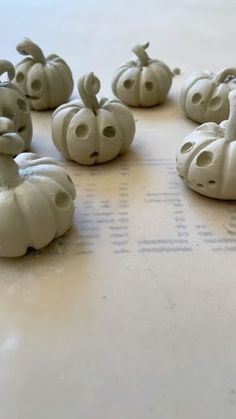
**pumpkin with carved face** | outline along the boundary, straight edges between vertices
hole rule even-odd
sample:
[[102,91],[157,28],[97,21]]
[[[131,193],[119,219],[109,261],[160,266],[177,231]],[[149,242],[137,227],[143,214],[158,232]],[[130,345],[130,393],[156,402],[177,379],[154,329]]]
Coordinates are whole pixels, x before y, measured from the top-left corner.
[[26,99],[20,90],[11,82],[15,75],[15,70],[13,64],[6,60],[0,60],[0,76],[6,72],[8,76],[9,81],[0,81],[0,117],[4,117],[10,119],[14,126],[14,130],[20,135],[24,142],[24,150],[29,149],[31,143],[32,137],[32,122],[29,107]]
[[82,101],[76,100],[61,106],[56,110],[52,116],[52,137],[55,144],[58,149],[64,156],[81,164],[90,165],[97,163],[103,163],[113,159],[119,154],[127,151],[133,140],[135,132],[135,124],[133,116],[129,109],[123,104],[117,100],[110,100],[103,98],[98,102],[96,95],[100,89],[100,81],[92,72],[78,80],[78,88]]
[[[51,158],[41,158],[35,154],[31,153],[21,153],[24,145],[22,138],[14,130],[14,123],[8,118],[0,117],[0,234],[0,256],[9,257],[17,257],[25,254],[28,248],[40,249],[45,246],[54,239],[64,234],[71,225],[74,210],[73,203],[75,196],[75,189],[71,180],[64,170]],[[14,160],[14,155],[20,153]]]
[[17,46],[17,50],[20,54],[29,56],[16,65],[16,75],[13,82],[23,91],[29,102],[31,109],[36,110],[40,110],[55,109],[55,108],[68,100],[73,90],[73,80],[71,71],[67,63],[56,54],[52,54],[47,57],[45,57],[41,49],[29,39],[27,38]]
[[172,82],[173,74],[167,65],[161,61],[156,59],[151,59],[148,55],[146,51],[150,43],[143,45],[135,45],[132,50],[137,57],[137,59],[130,61],[118,68],[113,77],[112,86],[113,93],[123,102],[128,105],[135,107],[148,107],[155,106],[164,102],[171,86]]
[[230,111],[229,120],[221,123],[219,125],[214,122],[205,123],[197,128],[185,138],[178,151],[177,156],[177,169],[181,177],[191,189],[203,195],[214,198],[232,200],[236,200],[236,105],[236,90],[229,93]]
[[219,123],[222,121],[227,119],[229,115],[229,103],[228,96],[230,92],[236,88],[236,68],[229,68],[221,71],[217,74],[207,71],[203,71],[195,72],[188,77],[181,88],[180,95],[180,105],[186,116],[195,121],[200,123],[209,122],[214,122]]

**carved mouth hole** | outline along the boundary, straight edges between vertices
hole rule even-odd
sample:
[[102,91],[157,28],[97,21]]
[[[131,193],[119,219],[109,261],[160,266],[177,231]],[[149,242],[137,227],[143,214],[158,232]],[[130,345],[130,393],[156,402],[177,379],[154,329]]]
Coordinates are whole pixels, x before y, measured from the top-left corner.
[[25,94],[25,97],[28,99],[34,100],[40,98],[37,96],[32,96],[28,94]]
[[90,158],[98,157],[99,155],[100,154],[96,151],[94,151],[94,152],[90,154]]

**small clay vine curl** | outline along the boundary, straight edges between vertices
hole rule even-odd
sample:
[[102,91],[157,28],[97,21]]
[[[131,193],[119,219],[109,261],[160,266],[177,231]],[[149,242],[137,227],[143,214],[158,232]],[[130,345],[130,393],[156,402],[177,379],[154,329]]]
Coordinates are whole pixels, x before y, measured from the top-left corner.
[[25,38],[23,41],[18,44],[16,48],[18,52],[22,55],[29,56],[30,54],[35,61],[40,63],[45,64],[46,60],[45,56],[44,56],[43,52],[39,46],[33,42],[28,38]]
[[0,76],[6,72],[8,76],[9,81],[11,81],[15,76],[15,69],[12,63],[6,60],[0,60]]
[[94,110],[99,109],[100,105],[96,97],[96,96],[100,90],[100,81],[92,72],[82,77],[78,80],[78,91],[83,102],[86,107]]

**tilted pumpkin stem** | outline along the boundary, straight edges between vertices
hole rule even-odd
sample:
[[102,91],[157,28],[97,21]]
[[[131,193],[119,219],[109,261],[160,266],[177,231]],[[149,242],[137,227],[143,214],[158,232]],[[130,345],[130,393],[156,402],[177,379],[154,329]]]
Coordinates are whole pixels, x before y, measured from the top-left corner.
[[215,81],[217,83],[223,83],[225,79],[229,76],[233,76],[236,77],[236,68],[226,68],[228,69],[223,69],[223,70],[216,74]]
[[99,92],[100,88],[100,82],[98,78],[92,73],[88,73],[90,74],[84,76],[79,79],[78,84],[78,90],[81,98],[85,106],[94,110],[94,111],[100,107],[99,103],[95,95]]
[[24,147],[24,143],[22,139],[18,134],[14,132],[14,126],[12,121],[4,117],[0,117],[0,187],[6,189],[17,186],[21,181],[19,174],[19,167],[15,161],[14,156],[22,151]]
[[43,64],[45,64],[46,60],[44,55],[40,47],[34,43],[28,38],[25,38],[23,41],[18,44],[16,48],[18,52],[22,55],[31,55],[34,60]]
[[132,47],[132,52],[137,56],[139,60],[138,64],[142,66],[147,66],[150,60],[150,58],[145,50],[149,47],[149,42],[146,43],[146,44],[142,46],[140,45],[134,45],[133,49]]
[[14,67],[12,63],[6,60],[0,60],[0,76],[6,72],[7,72],[9,80],[11,81],[15,76],[15,71]]
[[225,140],[228,142],[236,141],[236,90],[234,90],[229,93],[230,112],[228,122],[226,126],[225,133]]

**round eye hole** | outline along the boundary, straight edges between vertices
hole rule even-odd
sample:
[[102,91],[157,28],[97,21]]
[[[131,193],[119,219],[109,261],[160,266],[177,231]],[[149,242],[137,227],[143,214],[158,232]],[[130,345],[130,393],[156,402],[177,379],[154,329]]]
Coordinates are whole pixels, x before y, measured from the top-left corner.
[[39,91],[41,89],[42,85],[41,81],[39,79],[35,79],[31,84],[31,88],[36,91]]
[[81,124],[79,124],[76,128],[75,133],[78,138],[82,139],[86,139],[88,135],[89,131],[89,129],[88,125],[87,125],[83,123]]
[[146,81],[145,84],[145,86],[148,91],[152,91],[153,89],[153,82],[151,81]]
[[59,209],[66,210],[70,207],[71,203],[71,199],[69,195],[63,191],[58,191],[54,199],[56,207]]
[[114,127],[112,126],[108,126],[104,128],[103,131],[103,135],[106,137],[110,138],[115,137],[116,133],[116,131]]
[[134,80],[130,79],[126,79],[128,80],[125,80],[123,84],[126,89],[130,89],[134,83]]
[[17,73],[16,77],[16,81],[19,83],[22,83],[24,81],[25,77],[23,73],[22,72],[18,72],[20,73]]

